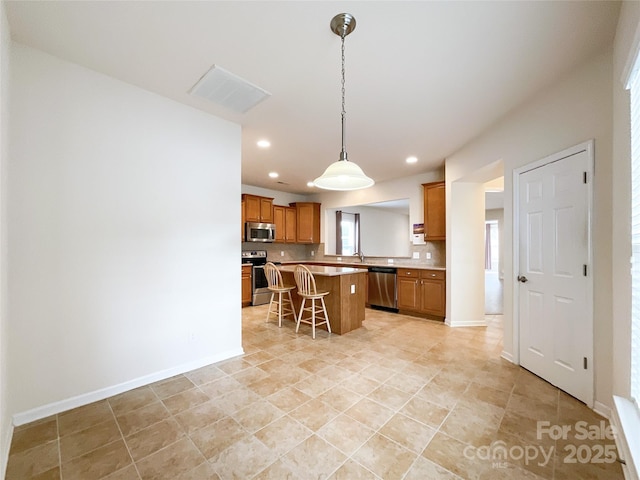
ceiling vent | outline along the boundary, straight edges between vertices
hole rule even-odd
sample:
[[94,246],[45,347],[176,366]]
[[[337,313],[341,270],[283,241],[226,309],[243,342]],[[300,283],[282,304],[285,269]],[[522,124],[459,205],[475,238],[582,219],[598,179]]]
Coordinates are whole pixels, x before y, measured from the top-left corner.
[[240,113],[245,113],[250,109],[272,94],[225,70],[218,66],[213,65],[211,69],[201,77],[201,79],[190,89],[190,94],[196,96],[204,98],[231,110]]

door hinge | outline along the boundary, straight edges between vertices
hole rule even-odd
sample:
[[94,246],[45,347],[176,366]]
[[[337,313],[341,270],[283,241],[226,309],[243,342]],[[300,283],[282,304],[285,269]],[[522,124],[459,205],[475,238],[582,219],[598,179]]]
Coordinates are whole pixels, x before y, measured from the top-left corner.
[[588,172],[584,171],[583,174],[583,183],[586,184],[588,183]]
[[587,367],[587,357],[583,357],[583,367],[586,371]]
[[585,276],[586,278],[587,274],[587,266],[585,263],[583,266],[583,276]]

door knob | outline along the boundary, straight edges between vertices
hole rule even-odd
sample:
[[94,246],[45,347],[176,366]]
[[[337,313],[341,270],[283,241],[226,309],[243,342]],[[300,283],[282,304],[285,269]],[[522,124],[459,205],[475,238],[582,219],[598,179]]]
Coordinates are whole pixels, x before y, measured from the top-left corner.
[[522,283],[525,283],[529,280],[525,277],[527,276],[520,276],[520,274],[517,278],[518,281]]

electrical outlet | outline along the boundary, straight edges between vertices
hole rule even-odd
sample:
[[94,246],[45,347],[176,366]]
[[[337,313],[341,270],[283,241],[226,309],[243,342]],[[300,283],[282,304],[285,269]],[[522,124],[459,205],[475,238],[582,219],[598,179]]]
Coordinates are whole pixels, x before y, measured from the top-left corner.
[[314,254],[314,251],[311,251],[311,255],[313,258]]
[[342,257],[337,257],[337,261],[342,261]]
[[413,259],[419,259],[420,257],[420,256],[419,252],[413,252]]
[[353,284],[351,286],[351,294],[355,294],[356,292],[356,286],[357,285]]
[[190,331],[189,333],[188,331],[188,339],[189,343],[191,343],[195,342],[196,338],[196,334],[194,331]]
[[426,259],[431,259],[432,257],[432,256],[431,252],[426,252]]
[[387,260],[388,264],[393,264],[394,262],[394,260],[393,259],[389,259]]
[[285,253],[283,252],[285,251],[280,251],[280,256],[283,257]]

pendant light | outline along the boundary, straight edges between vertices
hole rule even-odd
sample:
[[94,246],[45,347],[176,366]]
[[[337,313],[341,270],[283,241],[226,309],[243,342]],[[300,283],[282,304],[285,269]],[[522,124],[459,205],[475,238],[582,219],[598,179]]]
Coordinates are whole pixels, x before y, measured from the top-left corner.
[[374,181],[365,175],[362,169],[355,163],[348,161],[345,145],[345,55],[345,37],[351,33],[355,28],[356,24],[355,18],[349,13],[342,13],[337,15],[331,20],[330,27],[335,34],[341,37],[341,41],[342,45],[341,52],[342,67],[341,71],[342,79],[342,108],[341,115],[342,137],[342,145],[339,160],[328,166],[323,175],[314,180],[314,185],[320,188],[330,190],[339,190],[341,191],[363,189],[374,185]]

